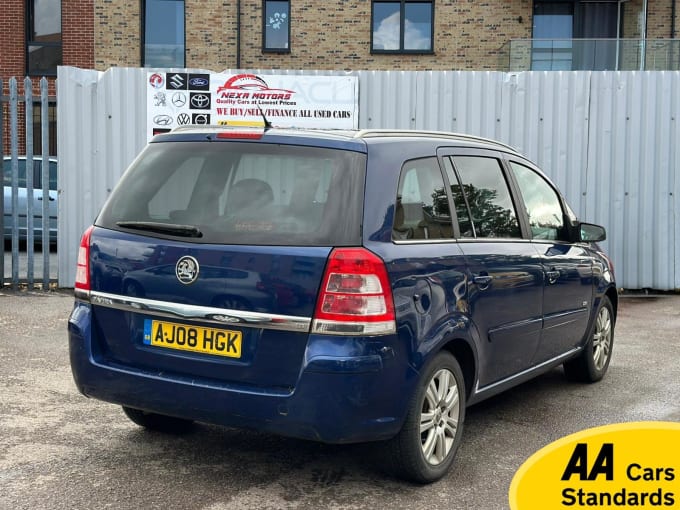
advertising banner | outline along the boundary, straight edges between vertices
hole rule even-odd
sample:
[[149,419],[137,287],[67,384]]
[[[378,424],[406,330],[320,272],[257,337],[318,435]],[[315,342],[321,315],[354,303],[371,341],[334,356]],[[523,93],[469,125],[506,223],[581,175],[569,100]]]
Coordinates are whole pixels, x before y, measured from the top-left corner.
[[358,129],[358,80],[356,76],[322,76],[276,75],[259,76],[246,73],[237,74],[189,73],[174,72],[168,73],[155,72],[147,74],[147,129],[149,141],[155,134],[164,133],[182,125],[207,125],[211,124],[243,126],[263,125],[263,115],[274,127],[288,127],[342,129]]

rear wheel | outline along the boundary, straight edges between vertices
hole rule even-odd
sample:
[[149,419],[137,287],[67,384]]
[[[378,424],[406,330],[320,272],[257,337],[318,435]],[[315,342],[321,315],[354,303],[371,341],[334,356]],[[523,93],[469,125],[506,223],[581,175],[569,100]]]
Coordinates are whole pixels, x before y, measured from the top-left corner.
[[193,426],[193,421],[140,410],[132,408],[126,406],[122,406],[124,412],[131,421],[140,426],[148,429],[168,433],[179,434],[189,432]]
[[445,475],[453,461],[461,439],[465,412],[465,391],[463,375],[457,360],[449,353],[445,351],[438,353],[424,372],[418,388],[411,402],[409,411],[403,427],[396,437],[385,443],[386,452],[390,463],[390,468],[403,478],[420,483],[431,483]]
[[614,336],[614,317],[612,304],[608,297],[603,296],[602,300],[585,346],[583,350],[577,358],[564,363],[565,376],[570,380],[582,382],[597,382],[603,378],[608,368],[611,359]]

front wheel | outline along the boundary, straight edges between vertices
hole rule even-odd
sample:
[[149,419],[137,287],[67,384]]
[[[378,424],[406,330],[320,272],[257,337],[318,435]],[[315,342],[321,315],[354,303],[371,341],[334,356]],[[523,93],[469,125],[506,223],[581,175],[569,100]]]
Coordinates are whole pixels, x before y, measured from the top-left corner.
[[444,351],[437,354],[424,371],[417,390],[413,398],[404,424],[398,435],[384,444],[391,468],[401,477],[420,483],[431,483],[445,475],[452,463],[461,439],[465,412],[465,389],[463,376],[459,364],[453,355]]
[[565,375],[569,380],[583,382],[597,382],[603,378],[608,368],[611,359],[614,336],[614,327],[615,321],[612,304],[608,297],[603,296],[587,341],[582,351],[577,358],[564,363]]

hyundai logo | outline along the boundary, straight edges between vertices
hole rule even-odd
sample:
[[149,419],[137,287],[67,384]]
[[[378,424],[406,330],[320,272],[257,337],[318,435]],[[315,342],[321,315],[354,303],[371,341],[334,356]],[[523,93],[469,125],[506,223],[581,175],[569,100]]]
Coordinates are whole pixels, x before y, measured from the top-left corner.
[[210,97],[205,94],[196,94],[191,96],[190,102],[192,107],[197,108],[206,108],[210,103]]
[[183,114],[178,115],[177,120],[178,124],[181,125],[185,125],[190,124],[191,120],[189,115],[185,113],[181,113]]
[[177,261],[176,268],[176,276],[180,283],[187,285],[191,284],[196,281],[199,273],[199,265],[197,260],[190,256],[184,256]]
[[168,115],[156,115],[153,119],[154,124],[161,126],[168,126],[172,124],[173,122],[173,118]]
[[180,92],[176,92],[172,97],[172,103],[175,107],[180,108],[185,106],[187,101],[186,96],[184,93]]
[[190,86],[195,87],[203,87],[208,85],[208,80],[204,78],[198,77],[194,77],[196,78],[191,78],[189,82]]

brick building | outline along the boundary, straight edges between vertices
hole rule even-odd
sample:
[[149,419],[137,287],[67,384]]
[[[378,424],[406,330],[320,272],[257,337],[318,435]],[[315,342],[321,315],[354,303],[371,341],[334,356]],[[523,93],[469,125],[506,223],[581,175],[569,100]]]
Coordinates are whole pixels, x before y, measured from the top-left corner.
[[481,0],[64,0],[4,0],[0,20],[0,77],[3,81],[3,95],[7,95],[7,79],[11,76],[48,76],[52,93],[57,64],[104,70],[112,66],[179,67],[203,68],[215,71],[239,68],[346,70],[504,70],[557,69],[680,69],[680,47],[676,38],[680,15],[675,0]]

